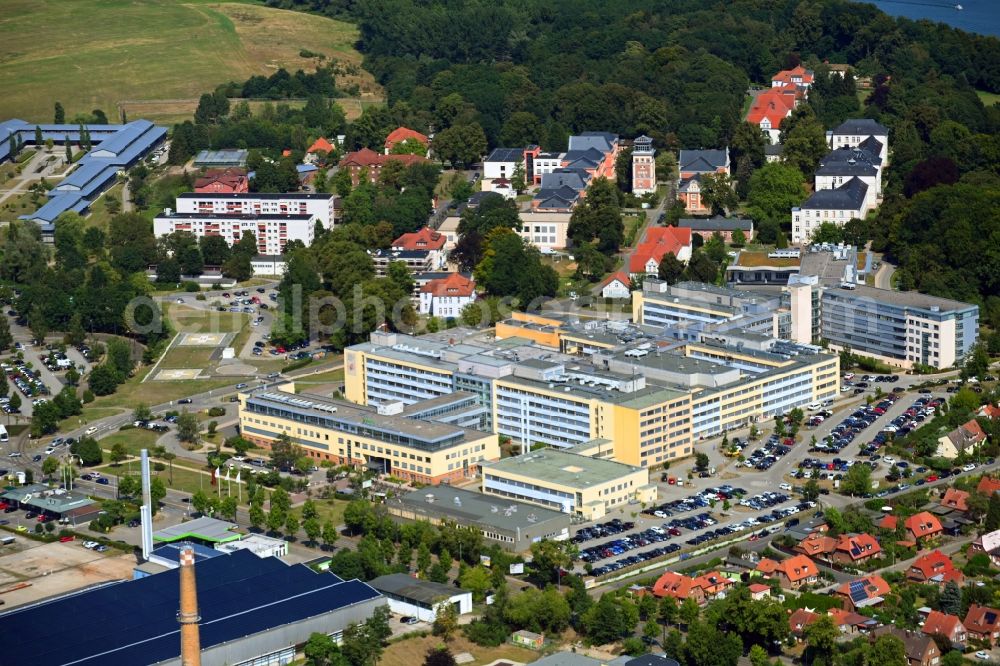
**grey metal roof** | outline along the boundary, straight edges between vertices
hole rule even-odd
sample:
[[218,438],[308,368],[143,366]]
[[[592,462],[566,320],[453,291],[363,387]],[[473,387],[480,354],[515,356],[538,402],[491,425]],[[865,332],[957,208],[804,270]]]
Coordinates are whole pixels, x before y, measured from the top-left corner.
[[815,191],[799,208],[806,210],[846,210],[855,211],[861,209],[869,186],[857,177],[853,177],[838,188]]
[[842,148],[832,151],[821,159],[815,175],[820,176],[845,176],[872,177],[877,175],[881,160],[877,154],[873,155],[865,149],[859,148]]
[[209,163],[236,163],[245,164],[248,156],[248,150],[244,149],[228,149],[226,150],[218,150],[214,151],[204,150],[198,153],[195,159],[195,164]]
[[710,150],[681,150],[679,158],[679,170],[683,172],[702,172],[706,173],[713,172],[722,167],[728,164],[728,149],[712,149]]
[[217,541],[222,542],[237,539],[242,535],[234,531],[238,526],[232,523],[208,517],[201,517],[193,520],[164,528],[154,533],[152,538],[156,541],[167,542],[177,541],[184,538],[195,537],[208,541]]
[[606,459],[593,458],[553,448],[546,448],[517,456],[502,459],[497,462],[483,462],[483,476],[495,470],[500,470],[551,483],[576,487],[588,487],[605,483],[620,479],[643,468],[640,468]]
[[679,227],[699,230],[716,231],[734,231],[738,229],[744,231],[751,231],[753,227],[753,221],[745,218],[728,218],[718,216],[710,218],[681,218],[678,223]]
[[850,119],[845,121],[832,131],[834,135],[858,135],[881,136],[888,136],[888,129],[873,119],[864,118],[860,119]]
[[478,492],[442,485],[413,491],[401,497],[398,502],[417,513],[443,514],[461,524],[486,526],[512,533],[518,531],[528,533],[537,525],[547,523],[552,520],[567,519],[565,514],[552,510],[511,500],[498,498]]
[[426,580],[416,579],[406,574],[398,573],[378,577],[368,583],[372,588],[386,594],[405,598],[428,604],[433,604],[460,594],[469,593],[459,588]]

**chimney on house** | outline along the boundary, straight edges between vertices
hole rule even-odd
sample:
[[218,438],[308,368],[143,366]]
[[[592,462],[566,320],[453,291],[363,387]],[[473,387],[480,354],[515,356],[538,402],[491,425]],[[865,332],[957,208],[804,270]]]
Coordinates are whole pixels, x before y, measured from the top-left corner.
[[199,626],[200,617],[198,609],[195,573],[194,569],[195,557],[193,548],[186,547],[180,551],[180,607],[177,617],[178,621],[181,626],[181,666],[200,666],[200,649]]

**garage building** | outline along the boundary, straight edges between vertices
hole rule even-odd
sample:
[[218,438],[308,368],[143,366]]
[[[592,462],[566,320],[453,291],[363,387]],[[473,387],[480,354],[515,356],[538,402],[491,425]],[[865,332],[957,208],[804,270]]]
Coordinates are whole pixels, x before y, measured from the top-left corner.
[[435,620],[438,607],[442,604],[450,603],[454,605],[459,615],[472,612],[472,596],[471,592],[435,582],[413,578],[406,574],[398,573],[379,577],[367,583],[387,598],[391,612],[406,616],[413,616],[422,621],[431,622]]

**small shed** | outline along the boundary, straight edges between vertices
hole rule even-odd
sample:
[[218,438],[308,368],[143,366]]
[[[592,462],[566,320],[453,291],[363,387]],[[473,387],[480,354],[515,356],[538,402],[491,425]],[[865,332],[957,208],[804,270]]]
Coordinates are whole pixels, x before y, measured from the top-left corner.
[[515,645],[529,649],[540,650],[544,645],[544,635],[525,630],[519,630],[512,635],[511,642]]
[[472,596],[471,592],[440,583],[414,578],[406,574],[399,573],[382,576],[367,583],[386,597],[392,612],[400,615],[417,617],[421,621],[432,622],[436,619],[438,608],[443,604],[452,604],[459,615],[470,613],[472,609]]

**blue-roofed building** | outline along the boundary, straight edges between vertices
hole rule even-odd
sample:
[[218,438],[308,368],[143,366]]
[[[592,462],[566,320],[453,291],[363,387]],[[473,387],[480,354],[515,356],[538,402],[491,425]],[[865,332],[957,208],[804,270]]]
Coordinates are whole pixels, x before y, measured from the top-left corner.
[[[137,120],[126,124],[104,125],[83,125],[94,147],[80,159],[74,171],[47,194],[51,199],[36,212],[20,216],[20,219],[34,221],[40,225],[44,239],[51,241],[56,217],[66,212],[86,213],[91,203],[115,183],[119,172],[125,171],[147,156],[165,141],[167,134],[166,128],[156,126],[146,120]],[[46,124],[34,125],[22,120],[14,119],[0,122],[0,163],[13,157],[11,150],[14,139],[25,145],[35,144],[37,129],[41,131],[43,140],[51,140],[57,143],[79,143],[81,139],[81,126],[68,124]]]
[[[306,642],[313,631],[338,637],[349,624],[366,621],[378,607],[387,604],[383,596],[370,586],[357,580],[345,581],[330,573],[317,573],[303,564],[289,565],[274,557],[261,558],[246,549],[196,562],[195,571],[200,618],[201,662],[203,666],[291,663],[297,646]],[[180,665],[180,627],[176,618],[179,605],[179,569],[175,569],[135,580],[109,584],[0,614],[0,641],[3,645],[3,663],[48,666],[71,664],[79,666],[133,666],[137,664]]]

